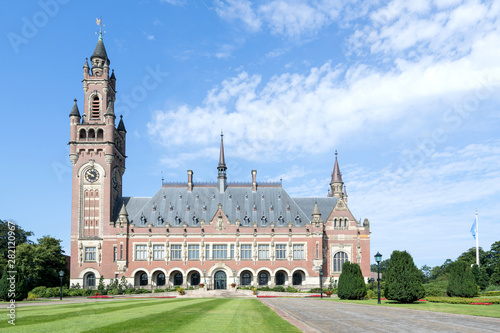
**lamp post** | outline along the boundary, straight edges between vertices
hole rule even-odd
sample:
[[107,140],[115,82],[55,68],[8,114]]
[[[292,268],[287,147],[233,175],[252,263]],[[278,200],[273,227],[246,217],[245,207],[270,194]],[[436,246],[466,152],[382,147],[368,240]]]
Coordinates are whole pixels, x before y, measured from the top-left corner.
[[64,273],[65,272],[61,270],[60,272],[59,270],[60,284],[60,300],[62,300],[62,284]]
[[378,251],[377,254],[374,256],[377,263],[377,272],[378,290],[378,304],[381,304],[380,295],[380,275],[379,271],[380,263],[382,259],[382,253],[381,255]]
[[323,296],[322,281],[323,271],[321,268],[319,272],[320,284],[320,290],[321,292],[320,297],[322,300]]

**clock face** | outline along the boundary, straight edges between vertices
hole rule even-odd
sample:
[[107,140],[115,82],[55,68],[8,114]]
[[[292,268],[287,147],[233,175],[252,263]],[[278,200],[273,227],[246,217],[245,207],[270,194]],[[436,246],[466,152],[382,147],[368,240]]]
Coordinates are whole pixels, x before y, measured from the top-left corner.
[[99,178],[99,172],[95,169],[88,169],[85,173],[85,180],[92,183],[97,181]]

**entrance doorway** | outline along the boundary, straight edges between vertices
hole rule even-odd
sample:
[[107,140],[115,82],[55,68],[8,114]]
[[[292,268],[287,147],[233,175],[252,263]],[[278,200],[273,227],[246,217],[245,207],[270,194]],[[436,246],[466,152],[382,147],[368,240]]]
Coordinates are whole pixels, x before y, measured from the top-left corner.
[[219,271],[215,273],[214,280],[214,289],[226,289],[226,273],[222,271]]

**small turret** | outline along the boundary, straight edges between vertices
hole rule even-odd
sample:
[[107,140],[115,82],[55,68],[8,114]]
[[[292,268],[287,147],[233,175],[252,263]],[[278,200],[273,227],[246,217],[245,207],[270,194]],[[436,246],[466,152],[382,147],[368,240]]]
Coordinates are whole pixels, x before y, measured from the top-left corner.
[[335,162],[330,185],[331,190],[330,192],[330,196],[334,196],[341,199],[343,198],[343,185],[344,185],[337,158],[338,153],[335,150]]
[[74,100],[74,104],[69,115],[69,117],[77,117],[79,121],[81,118],[81,117],[77,104],[77,99],[75,98]]

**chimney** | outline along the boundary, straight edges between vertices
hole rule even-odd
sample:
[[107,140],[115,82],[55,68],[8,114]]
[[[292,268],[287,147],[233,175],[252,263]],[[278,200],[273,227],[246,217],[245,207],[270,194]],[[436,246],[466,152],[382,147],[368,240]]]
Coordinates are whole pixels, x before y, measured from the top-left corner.
[[193,171],[191,170],[187,170],[188,178],[187,190],[190,192],[192,191],[193,185]]
[[253,170],[251,171],[252,175],[252,191],[256,192],[255,191],[257,190],[257,186],[256,179],[257,170]]

